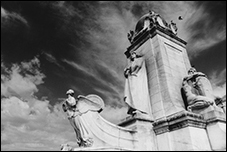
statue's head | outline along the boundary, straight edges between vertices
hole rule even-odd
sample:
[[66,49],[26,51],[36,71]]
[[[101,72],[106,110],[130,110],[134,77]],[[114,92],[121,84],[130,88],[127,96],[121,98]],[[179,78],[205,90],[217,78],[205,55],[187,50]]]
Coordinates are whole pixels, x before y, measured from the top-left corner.
[[137,54],[136,56],[136,52],[132,52],[130,58],[132,61],[135,57],[136,59]]
[[193,75],[196,71],[197,70],[193,67],[191,67],[188,71],[188,75]]
[[70,95],[73,96],[74,95],[74,91],[71,89],[69,89],[66,93],[66,95]]

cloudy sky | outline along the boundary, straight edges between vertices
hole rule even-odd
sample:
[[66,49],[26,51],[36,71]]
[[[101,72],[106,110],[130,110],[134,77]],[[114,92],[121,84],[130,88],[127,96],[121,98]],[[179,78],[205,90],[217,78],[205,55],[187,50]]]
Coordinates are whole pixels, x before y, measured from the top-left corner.
[[[124,53],[130,44],[127,38],[127,32],[134,29],[139,18],[150,10],[153,10],[161,15],[168,22],[175,21],[178,27],[178,36],[187,42],[187,50],[191,64],[195,66],[197,70],[206,74],[209,78],[211,82],[216,96],[223,97],[226,93],[226,1],[221,1],[210,2],[180,1],[175,2],[156,1],[144,2],[140,1],[126,2],[122,1],[116,2],[99,1],[87,2],[65,2],[61,1],[57,2],[15,2],[1,2],[1,150],[59,150],[61,144],[66,142],[75,146],[75,135],[72,128],[61,109],[61,102],[66,98],[65,93],[69,88],[75,89],[75,96],[80,94],[85,95],[92,94],[96,94],[103,98],[106,107],[102,113],[102,116],[112,123],[117,123],[126,116],[126,108],[123,100],[124,80],[123,71],[127,63]],[[179,15],[183,16],[183,20],[178,20]]]

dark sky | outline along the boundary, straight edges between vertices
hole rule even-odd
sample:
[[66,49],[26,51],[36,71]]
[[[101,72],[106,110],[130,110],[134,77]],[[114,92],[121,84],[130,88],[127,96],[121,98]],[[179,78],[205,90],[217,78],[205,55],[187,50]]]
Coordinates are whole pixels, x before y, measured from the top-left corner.
[[[22,146],[21,150],[28,149],[32,149],[32,143],[35,149],[45,149],[45,143],[41,139],[48,130],[49,125],[47,119],[43,118],[38,113],[46,113],[50,118],[55,120],[52,125],[58,122],[62,122],[61,128],[59,127],[53,130],[57,132],[67,125],[68,129],[59,136],[59,142],[68,141],[73,141],[73,135],[66,136],[72,131],[66,120],[62,120],[62,117],[56,117],[56,114],[59,109],[59,103],[66,97],[65,92],[70,88],[74,89],[76,96],[80,94],[85,95],[92,94],[96,94],[104,99],[106,106],[106,110],[103,115],[109,121],[116,123],[126,110],[123,100],[124,80],[123,71],[127,63],[124,53],[130,44],[127,38],[128,31],[134,29],[138,19],[152,9],[159,14],[168,22],[173,19],[178,27],[178,36],[187,42],[187,51],[192,65],[196,67],[198,71],[205,73],[209,78],[212,84],[215,95],[221,97],[226,94],[226,1],[183,1],[173,2],[157,1],[145,2],[141,1],[101,2],[96,1],[56,2],[51,2],[47,1],[43,2],[1,1],[1,105],[5,108],[0,112],[5,115],[1,117],[3,139],[0,144],[7,150],[15,150],[14,147]],[[18,104],[18,108],[12,110],[13,113],[23,111],[19,120],[6,114],[12,112],[7,108],[12,108],[14,104]],[[14,140],[10,139],[11,136],[20,136],[25,138],[32,139],[30,144],[24,145],[15,138]],[[51,143],[48,137],[46,143],[50,143],[49,149],[53,150],[56,143]],[[42,131],[38,140],[33,138],[38,133],[33,131]],[[31,113],[35,113],[37,120],[28,118]],[[21,135],[24,130],[29,130],[26,135]],[[35,127],[38,121],[42,125],[39,127]],[[53,131],[53,134],[48,134],[55,139],[55,135]],[[180,14],[184,20],[177,19]],[[18,145],[12,143],[18,142]]]

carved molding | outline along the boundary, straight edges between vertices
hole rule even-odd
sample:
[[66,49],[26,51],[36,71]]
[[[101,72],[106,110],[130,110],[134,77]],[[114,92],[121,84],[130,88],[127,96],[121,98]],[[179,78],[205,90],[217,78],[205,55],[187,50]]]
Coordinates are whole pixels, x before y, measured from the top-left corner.
[[207,113],[203,114],[203,115],[206,120],[208,125],[209,124],[219,122],[226,123],[226,117],[225,113],[220,111],[214,110],[212,111],[211,111]]
[[156,135],[161,134],[166,132],[170,132],[176,130],[186,127],[190,126],[192,127],[201,128],[205,128],[206,126],[206,120],[202,117],[204,116],[200,115],[185,111],[182,111],[180,112],[155,121],[153,124],[153,128]]
[[117,125],[123,127],[128,126],[136,122],[136,121],[140,121],[153,123],[155,121],[148,119],[138,117],[134,117],[128,116],[130,117],[125,117],[127,118]]
[[138,48],[150,38],[152,38],[158,34],[172,41],[185,48],[187,43],[188,42],[186,42],[178,37],[174,34],[171,32],[167,30],[162,27],[158,26],[154,26],[152,27],[150,28],[152,29],[146,30],[137,35],[134,39],[133,43],[128,47],[126,52],[125,53],[126,57],[128,58],[130,56],[130,52],[132,52],[136,50]]

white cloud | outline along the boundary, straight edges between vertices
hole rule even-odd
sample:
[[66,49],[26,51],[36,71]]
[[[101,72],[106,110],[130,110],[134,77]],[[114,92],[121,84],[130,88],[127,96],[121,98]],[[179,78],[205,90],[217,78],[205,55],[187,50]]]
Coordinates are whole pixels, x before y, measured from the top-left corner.
[[100,67],[104,73],[106,73],[111,74],[107,76],[113,78],[111,81],[117,81],[121,82],[123,81],[119,81],[119,77],[117,77],[118,74],[112,69],[108,68],[106,64],[105,66],[105,63],[99,60],[96,60],[96,65],[92,65],[89,63],[88,62],[84,63],[86,65],[81,65],[75,62],[66,60],[66,59],[61,60],[64,62],[65,62],[86,75],[91,77],[98,82],[103,85],[109,88],[114,92],[111,93],[119,93],[118,86],[116,86],[112,84],[102,77],[101,77],[99,72],[97,71],[97,67],[94,66],[100,66]]
[[52,54],[45,52],[43,53],[48,61],[53,63],[57,65],[59,67],[63,69],[65,68],[59,64],[57,60]]
[[5,9],[1,7],[1,17],[7,17],[7,13]]
[[66,16],[70,17],[75,15],[81,18],[83,18],[83,16],[81,12],[80,12],[71,5],[69,5],[64,1],[60,1],[53,3],[53,6],[61,11],[64,16]]
[[93,70],[93,69],[85,67],[72,61],[66,60],[68,59],[63,59],[62,61],[70,65],[76,69],[80,71],[86,75],[93,77],[95,77]]
[[[188,44],[189,56],[193,58],[194,57],[198,56],[201,52],[205,51],[209,48],[222,41],[226,39],[226,23],[222,20],[218,19],[214,21],[214,20],[211,19],[213,16],[207,12],[203,5],[197,8],[192,6],[192,11],[190,15],[186,18],[186,22],[183,25],[183,29],[188,36],[187,36],[186,41],[188,41]],[[213,22],[217,22],[214,25]]]
[[38,91],[37,86],[35,86],[43,83],[43,78],[45,78],[45,75],[39,71],[40,63],[38,59],[36,57],[29,62],[21,62],[21,64],[13,64],[10,70],[4,67],[4,64],[1,64],[1,65],[7,74],[1,74],[1,96],[9,97],[12,95],[20,96],[21,97],[26,99],[27,98],[34,94],[34,93]]
[[1,22],[2,24],[4,20],[2,19],[6,19],[6,21],[9,20],[15,20],[16,19],[20,21],[26,25],[27,27],[28,25],[28,23],[26,19],[19,14],[14,12],[9,12],[2,7],[1,8]]
[[69,122],[61,107],[61,104],[57,103],[53,106],[50,105],[48,100],[43,99],[43,101],[36,98],[33,93],[38,91],[37,86],[38,85],[44,82],[42,79],[46,76],[39,71],[40,61],[36,57],[28,62],[21,62],[21,64],[13,64],[11,68],[7,69],[3,62],[1,64],[2,70],[4,70],[4,74],[1,74],[1,96],[2,94],[1,103],[1,150],[27,150],[31,151],[36,150],[60,150],[60,144],[69,142],[74,144],[76,147],[75,136],[74,131]]
[[74,146],[76,146],[74,131],[63,112],[59,103],[54,106],[52,112],[49,108],[49,101],[42,101],[34,99],[32,107],[29,103],[31,101],[25,102],[16,97],[11,97],[9,98],[3,98],[1,102],[1,124],[3,127],[1,133],[3,138],[1,139],[2,145],[1,149],[4,150],[60,150],[60,144],[68,142],[74,143]]
[[214,95],[217,97],[224,97],[222,96],[226,95],[226,83],[222,84],[224,85],[217,86],[213,86]]
[[213,88],[213,92],[215,96],[220,97],[224,97],[222,96],[226,95],[226,68],[221,71],[215,71],[211,72],[208,76],[210,80],[211,84]]

